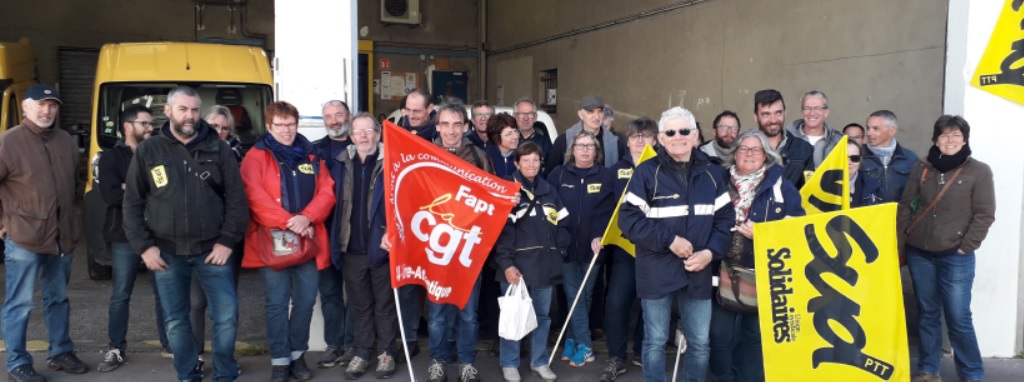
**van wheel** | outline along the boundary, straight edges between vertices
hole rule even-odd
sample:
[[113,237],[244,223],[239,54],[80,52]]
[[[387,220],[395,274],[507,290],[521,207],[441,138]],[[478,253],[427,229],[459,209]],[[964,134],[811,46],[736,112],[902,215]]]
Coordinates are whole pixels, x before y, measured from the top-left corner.
[[90,279],[99,281],[102,280],[110,280],[112,277],[112,269],[110,266],[102,265],[96,261],[94,253],[91,251],[87,251],[87,259],[89,275]]

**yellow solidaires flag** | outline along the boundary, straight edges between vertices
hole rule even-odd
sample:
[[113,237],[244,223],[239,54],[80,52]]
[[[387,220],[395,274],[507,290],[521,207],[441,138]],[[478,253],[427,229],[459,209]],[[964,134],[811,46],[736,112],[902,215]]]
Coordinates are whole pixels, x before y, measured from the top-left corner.
[[901,283],[897,253],[896,226],[896,204],[888,204],[810,215],[754,225],[754,251],[762,344],[766,381],[907,381],[911,378]]
[[834,211],[850,209],[849,176],[847,141],[845,134],[837,144],[808,179],[800,191],[803,207],[808,215]]
[[[601,245],[615,245],[621,248],[634,257],[636,256],[635,247],[630,241],[623,237],[622,233],[618,225],[619,210],[623,202],[625,194],[628,189],[629,181],[627,181],[627,186],[620,197],[612,216],[601,240]],[[635,165],[637,165],[649,159],[657,156],[656,151],[649,145],[647,145]],[[632,178],[633,169],[622,169],[615,175],[619,178]]]

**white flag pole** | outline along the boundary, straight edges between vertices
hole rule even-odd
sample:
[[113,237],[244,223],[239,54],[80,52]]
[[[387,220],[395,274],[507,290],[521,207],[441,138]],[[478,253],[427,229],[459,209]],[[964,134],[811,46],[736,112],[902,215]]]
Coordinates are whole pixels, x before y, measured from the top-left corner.
[[556,354],[566,329],[569,324],[575,308],[585,287],[588,278],[597,261],[599,253],[594,253],[594,254],[587,271],[581,283],[567,316],[553,349],[549,358],[548,366],[550,366]]
[[404,350],[404,355],[409,372],[410,377],[410,381],[416,381],[414,374],[413,368],[404,330],[404,325],[402,320],[401,307],[398,291],[398,288],[393,288],[398,325],[402,340],[402,346]]

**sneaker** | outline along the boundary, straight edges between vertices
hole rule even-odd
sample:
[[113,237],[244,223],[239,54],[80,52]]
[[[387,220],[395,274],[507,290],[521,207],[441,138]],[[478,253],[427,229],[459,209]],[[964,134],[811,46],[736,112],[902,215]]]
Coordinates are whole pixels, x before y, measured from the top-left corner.
[[378,362],[377,367],[375,371],[375,375],[377,379],[388,379],[392,377],[395,373],[396,369],[394,357],[386,351],[377,356]]
[[545,365],[539,366],[532,366],[531,368],[532,374],[538,376],[546,382],[555,382],[557,379],[557,375],[550,370],[549,366]]
[[9,372],[9,380],[19,382],[44,382],[47,380],[35,371],[31,364],[23,364],[16,367],[16,368]]
[[428,382],[445,382],[447,381],[445,368],[446,364],[443,360],[433,359],[428,369]]
[[313,374],[305,362],[304,355],[290,362],[290,368],[291,376],[298,380],[309,380],[313,378]]
[[642,357],[636,354],[634,354],[634,356],[631,361],[631,363],[635,366],[639,367],[643,367],[642,358]]
[[108,351],[104,356],[103,361],[97,366],[97,370],[101,372],[106,372],[113,371],[120,367],[124,363],[124,359],[121,353],[121,349],[113,348]]
[[345,353],[341,349],[337,348],[328,348],[319,358],[316,363],[317,367],[322,369],[331,368],[341,365],[344,366],[341,361],[341,359]]
[[53,357],[47,360],[47,365],[50,370],[61,371],[71,374],[83,374],[90,370],[75,354],[74,352],[69,351]]
[[593,352],[592,348],[588,346],[584,345],[579,345],[576,354],[571,358],[569,362],[570,366],[577,367],[581,367],[588,363],[594,362],[596,359]]
[[272,368],[271,382],[288,382],[290,379],[290,367],[287,365],[273,365]]
[[369,364],[366,360],[358,356],[354,356],[352,360],[349,363],[344,373],[347,380],[355,380],[359,378],[368,370]]
[[565,339],[564,350],[561,357],[561,361],[568,361],[573,358],[576,352],[576,344],[574,339]]
[[521,377],[518,369],[513,367],[503,367],[502,372],[504,381],[509,382],[521,382]]
[[477,378],[478,373],[477,369],[471,364],[461,364],[459,368],[459,382],[477,382],[481,381]]
[[162,358],[173,359],[174,357],[172,350],[166,345],[162,345],[161,348],[160,355]]
[[339,360],[339,366],[347,366],[350,361],[355,357],[356,352],[354,347],[349,347],[345,349],[343,354]]
[[201,376],[205,376],[205,363],[202,357],[203,356],[199,356],[195,367],[194,369],[196,370],[197,374]]
[[617,377],[622,375],[626,373],[627,369],[625,363],[621,360],[617,358],[612,358],[608,360],[607,365],[603,371],[600,377],[600,381],[605,382],[615,381]]

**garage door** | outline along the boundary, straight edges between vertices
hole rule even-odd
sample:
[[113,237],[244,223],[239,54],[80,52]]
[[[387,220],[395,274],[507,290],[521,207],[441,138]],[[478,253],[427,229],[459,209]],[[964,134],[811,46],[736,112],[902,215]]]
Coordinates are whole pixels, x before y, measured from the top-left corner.
[[59,48],[59,89],[63,103],[61,113],[61,126],[65,128],[75,124],[82,124],[84,129],[88,130],[91,123],[93,89],[97,62],[99,53],[98,49]]

